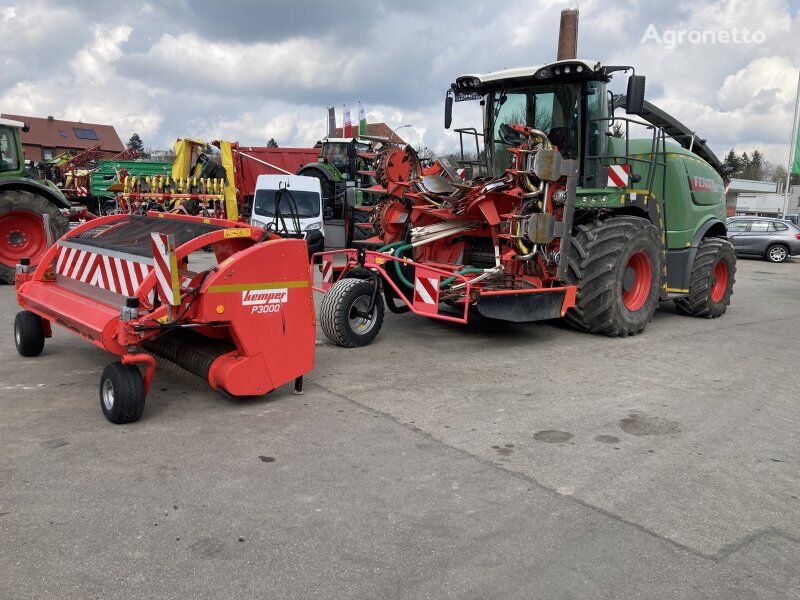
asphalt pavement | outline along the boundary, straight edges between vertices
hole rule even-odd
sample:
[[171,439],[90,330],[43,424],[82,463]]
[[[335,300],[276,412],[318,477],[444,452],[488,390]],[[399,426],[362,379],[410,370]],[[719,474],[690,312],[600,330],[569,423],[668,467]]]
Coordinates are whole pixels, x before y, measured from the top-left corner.
[[388,312],[382,332],[370,347],[351,350],[331,346],[319,331],[316,360],[303,396],[293,396],[289,385],[261,399],[233,400],[212,392],[179,370],[159,369],[141,422],[113,427],[101,415],[98,396],[99,374],[112,357],[59,329],[38,359],[22,359],[13,348],[12,325],[17,308],[12,287],[0,287],[0,324],[7,335],[0,349],[0,599],[227,598],[721,598],[800,598],[800,362],[800,259],[781,265],[741,258],[732,306],[722,319],[688,319],[664,303],[643,335],[620,340],[581,334],[558,323],[450,325]]

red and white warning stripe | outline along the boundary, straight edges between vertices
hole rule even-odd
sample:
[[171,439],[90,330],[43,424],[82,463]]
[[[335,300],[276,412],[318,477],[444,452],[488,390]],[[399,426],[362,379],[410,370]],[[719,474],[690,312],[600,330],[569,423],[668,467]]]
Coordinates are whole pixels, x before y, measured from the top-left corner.
[[413,304],[416,309],[421,312],[434,314],[438,312],[439,296],[439,277],[433,274],[425,273],[425,269],[421,268],[417,268],[417,272],[414,283],[414,291]]
[[90,251],[61,246],[56,262],[56,273],[109,291],[127,296],[133,296],[152,267],[144,263],[129,260],[95,253]]
[[629,180],[630,165],[626,164],[620,165],[610,165],[608,168],[608,179],[611,184],[618,187],[627,187]]
[[76,186],[76,192],[77,196],[84,197],[88,196],[88,190],[87,188],[82,186],[78,186],[77,188]]
[[331,283],[333,275],[333,262],[332,258],[327,257],[323,257],[321,263],[322,279],[323,283]]
[[175,306],[180,305],[180,298],[179,275],[174,242],[174,236],[157,233],[151,233],[154,261],[154,267],[156,274],[156,286],[161,300]]

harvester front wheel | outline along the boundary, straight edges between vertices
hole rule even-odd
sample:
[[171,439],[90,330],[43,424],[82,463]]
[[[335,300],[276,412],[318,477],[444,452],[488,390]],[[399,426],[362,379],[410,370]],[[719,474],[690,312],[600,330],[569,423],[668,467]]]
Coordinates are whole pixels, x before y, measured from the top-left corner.
[[45,330],[43,320],[36,314],[29,311],[21,311],[16,314],[14,325],[14,331],[16,348],[19,354],[24,357],[34,357],[40,355],[43,350],[45,342]]
[[123,424],[135,422],[142,416],[145,404],[145,393],[143,376],[137,367],[131,364],[126,365],[120,362],[115,362],[107,365],[103,371],[100,383],[100,403],[104,416],[111,422],[115,424]]
[[701,318],[715,318],[725,313],[733,291],[736,268],[736,256],[732,245],[728,240],[720,238],[705,238],[700,242],[692,267],[689,292],[687,296],[674,300],[678,311],[686,315]]
[[36,266],[48,248],[42,215],[47,213],[50,218],[50,225],[54,241],[68,231],[69,224],[68,220],[55,205],[43,196],[22,190],[0,190],[0,282],[14,284],[15,268],[22,258],[30,258],[32,269]]
[[346,278],[334,283],[322,299],[320,310],[320,325],[327,338],[334,344],[345,347],[359,347],[367,345],[376,337],[381,328],[384,315],[384,305],[380,290],[375,290],[375,284],[370,280]]
[[618,216],[579,226],[573,237],[568,270],[570,282],[578,285],[576,305],[567,312],[566,320],[578,329],[588,332],[622,337],[642,332],[651,319],[659,300],[662,265],[661,243],[658,229],[646,219],[632,216]]

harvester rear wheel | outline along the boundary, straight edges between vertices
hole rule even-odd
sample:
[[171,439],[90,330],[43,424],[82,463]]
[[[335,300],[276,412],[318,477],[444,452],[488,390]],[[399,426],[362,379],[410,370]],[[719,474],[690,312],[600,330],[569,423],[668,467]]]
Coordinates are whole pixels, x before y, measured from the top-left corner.
[[13,284],[16,264],[24,257],[30,258],[32,269],[38,264],[48,247],[46,240],[42,215],[48,213],[54,241],[59,238],[68,230],[69,225],[68,220],[55,205],[46,198],[37,194],[21,190],[0,190],[0,282]]
[[19,354],[24,357],[34,357],[39,355],[43,350],[45,342],[45,333],[44,324],[41,317],[30,311],[21,311],[16,314],[14,325],[14,331],[16,348]]
[[131,364],[126,365],[120,362],[115,362],[107,365],[103,371],[100,382],[100,403],[104,416],[111,422],[115,424],[123,424],[135,422],[142,416],[145,404],[145,393],[143,376],[137,367]]
[[646,219],[632,216],[618,216],[579,226],[573,237],[568,270],[570,282],[578,285],[576,305],[567,312],[566,318],[569,323],[582,331],[622,337],[643,332],[658,305],[662,266],[661,242],[658,229]]
[[367,345],[376,337],[381,328],[384,315],[384,302],[379,290],[375,294],[375,301],[371,311],[368,311],[375,289],[374,283],[370,280],[346,278],[335,282],[323,297],[320,309],[320,325],[327,338],[334,344],[345,347],[359,347]]
[[732,245],[728,240],[720,238],[705,238],[700,243],[692,267],[689,292],[687,296],[674,300],[677,310],[686,315],[701,318],[716,318],[725,313],[731,297],[735,280],[736,264],[736,256]]

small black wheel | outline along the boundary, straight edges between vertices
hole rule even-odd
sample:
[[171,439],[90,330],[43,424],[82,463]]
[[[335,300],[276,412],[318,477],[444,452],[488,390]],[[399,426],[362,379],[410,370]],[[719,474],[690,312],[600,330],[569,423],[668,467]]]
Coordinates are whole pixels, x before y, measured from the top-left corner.
[[16,348],[19,354],[24,357],[34,357],[40,355],[43,350],[45,341],[45,335],[44,324],[41,317],[29,311],[24,310],[17,313],[14,324],[14,331]]
[[115,424],[122,424],[135,422],[143,415],[145,400],[144,379],[138,368],[134,365],[126,365],[120,362],[115,362],[107,365],[103,371],[100,382],[100,403],[104,416],[111,422]]
[[320,325],[327,338],[334,344],[345,347],[359,347],[367,345],[376,337],[380,330],[384,315],[384,303],[379,289],[375,295],[375,301],[371,311],[367,312],[373,296],[374,286],[373,281],[351,278],[345,278],[334,283],[323,297],[320,309]]
[[781,263],[786,261],[789,257],[789,253],[787,248],[781,244],[774,244],[769,247],[766,252],[765,256],[767,260],[773,263]]
[[701,318],[716,318],[725,313],[730,301],[735,280],[736,266],[736,256],[732,245],[728,240],[720,238],[705,238],[699,244],[691,270],[689,294],[674,301],[678,311],[686,315]]

